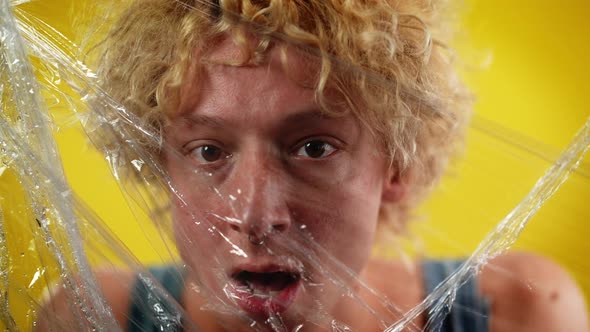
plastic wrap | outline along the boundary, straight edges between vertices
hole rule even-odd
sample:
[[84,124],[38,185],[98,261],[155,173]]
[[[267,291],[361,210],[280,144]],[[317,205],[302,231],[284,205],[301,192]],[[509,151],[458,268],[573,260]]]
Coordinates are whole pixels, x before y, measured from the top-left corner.
[[[428,10],[410,2],[398,8],[384,2],[382,17],[360,0],[308,7],[303,3],[251,1],[145,1],[134,8],[131,2],[72,2],[70,16],[52,21],[42,14],[44,1],[0,1],[0,91],[2,106],[0,129],[3,186],[0,219],[0,317],[5,330],[135,330],[246,331],[438,331],[455,304],[458,291],[508,253],[530,221],[561,187],[573,183],[587,191],[590,169],[583,159],[590,145],[590,118],[561,153],[532,142],[476,114],[469,115],[469,96],[454,75],[449,54],[437,38],[443,34],[429,20],[437,20]],[[428,244],[410,234],[437,231],[436,227],[416,220],[438,204],[460,207],[462,198],[453,194],[455,177],[438,178],[445,169],[471,174],[470,165],[447,161],[458,159],[465,135],[468,139],[465,154],[491,155],[494,150],[512,170],[501,185],[512,194],[486,201],[484,193],[472,206],[454,210],[450,216],[463,214],[487,221],[487,235],[473,236],[477,248],[462,251],[463,259],[429,292],[422,284]],[[64,133],[73,128],[84,133],[82,144],[91,144],[106,162],[129,210],[130,220],[103,220],[71,184],[62,162],[69,154],[56,141],[82,138]],[[75,153],[70,153],[84,177],[105,178]],[[489,316],[491,309],[473,308],[466,310],[473,316]],[[476,179],[498,176],[483,168],[475,170]],[[317,25],[333,38],[307,33]],[[519,285],[536,292],[534,283],[519,279]],[[121,235],[117,227],[134,227],[134,234]],[[385,264],[377,255],[398,256]],[[324,20],[348,25],[333,29]],[[365,15],[380,21],[362,21]]]

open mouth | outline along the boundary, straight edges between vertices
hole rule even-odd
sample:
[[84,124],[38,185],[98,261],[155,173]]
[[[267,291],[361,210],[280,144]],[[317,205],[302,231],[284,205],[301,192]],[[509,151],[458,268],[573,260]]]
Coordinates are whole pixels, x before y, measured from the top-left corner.
[[275,314],[283,312],[290,306],[296,297],[300,282],[300,277],[299,273],[282,271],[266,272],[256,272],[244,270],[235,273],[232,277],[234,284],[234,289],[233,296],[241,308],[252,315],[266,317]]

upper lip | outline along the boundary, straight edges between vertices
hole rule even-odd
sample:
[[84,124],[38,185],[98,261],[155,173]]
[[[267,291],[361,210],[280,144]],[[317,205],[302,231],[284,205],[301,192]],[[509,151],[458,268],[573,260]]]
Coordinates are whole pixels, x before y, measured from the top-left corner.
[[259,263],[250,262],[248,263],[243,263],[235,265],[229,272],[229,276],[235,278],[240,273],[245,271],[255,273],[269,273],[282,272],[300,275],[302,268],[297,263],[293,262],[287,262],[275,263],[277,262]]

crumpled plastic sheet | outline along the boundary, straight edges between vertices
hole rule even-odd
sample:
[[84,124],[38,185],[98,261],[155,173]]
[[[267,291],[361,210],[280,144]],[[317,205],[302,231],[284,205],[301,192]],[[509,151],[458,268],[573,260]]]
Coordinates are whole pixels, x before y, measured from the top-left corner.
[[[182,192],[171,179],[166,169],[143,148],[145,141],[159,143],[160,139],[133,114],[100,89],[91,59],[84,54],[86,45],[76,44],[50,26],[18,10],[18,6],[28,1],[0,0],[0,92],[2,103],[0,126],[2,172],[13,171],[26,197],[26,216],[16,224],[7,224],[0,213],[0,320],[8,331],[29,330],[36,316],[47,316],[56,330],[116,331],[121,330],[95,276],[98,266],[110,266],[132,271],[153,291],[146,301],[161,329],[166,330],[182,325],[186,330],[207,331],[205,327],[189,320],[184,308],[157,282],[152,273],[71,189],[64,173],[53,133],[59,125],[51,111],[53,105],[65,102],[99,150],[103,152],[130,205],[152,218],[160,241],[164,242],[168,252],[161,252],[163,260],[185,275],[198,272],[196,263],[179,261],[176,241],[182,238],[198,257],[209,257],[220,269],[211,271],[208,281],[195,285],[194,291],[208,301],[200,306],[201,312],[237,320],[254,330],[297,331],[313,327],[333,331],[353,331],[355,322],[336,319],[327,308],[331,306],[320,296],[312,297],[307,306],[298,306],[297,323],[283,321],[281,314],[269,309],[264,320],[253,318],[236,305],[244,292],[252,292],[247,285],[233,286],[223,271],[226,255],[209,251],[186,234],[176,235],[170,214],[158,210],[167,210],[167,201],[172,197],[180,202],[194,221],[194,227],[205,229],[219,241],[226,242],[225,249],[233,255],[247,257],[248,249],[235,244],[211,220],[230,222],[234,215],[201,215],[190,207]],[[383,331],[420,331],[413,322],[426,311],[430,325],[438,323],[453,304],[458,288],[478,273],[492,259],[510,249],[531,218],[560,187],[573,171],[588,177],[587,169],[577,167],[590,146],[590,119],[560,155],[537,151],[541,158],[554,162],[524,197],[493,229],[464,263],[411,310],[407,311],[361,282],[360,290],[351,286],[361,279],[354,270],[336,257],[307,231],[304,221],[296,222],[296,235],[278,235],[266,248],[272,256],[277,251],[278,262],[299,273],[300,282],[313,294],[339,294],[339,298],[348,300],[356,311],[369,313]],[[211,185],[202,189],[225,204],[229,212],[240,207],[242,198]],[[72,320],[63,320],[47,312],[44,301],[60,292]],[[486,121],[475,116],[471,125],[479,132],[494,130]],[[87,26],[92,33],[100,34],[109,20],[98,19]],[[24,278],[14,276],[19,264],[14,259],[16,251],[23,252],[21,265],[32,268],[20,270]],[[110,135],[127,146],[100,145],[105,135]],[[10,234],[21,234],[29,243],[11,242]],[[132,165],[126,164],[129,151],[133,151]],[[160,298],[166,299],[172,308],[163,307]],[[15,317],[26,311],[28,319],[23,320]],[[59,283],[61,291],[48,286]],[[49,294],[39,298],[41,291]]]

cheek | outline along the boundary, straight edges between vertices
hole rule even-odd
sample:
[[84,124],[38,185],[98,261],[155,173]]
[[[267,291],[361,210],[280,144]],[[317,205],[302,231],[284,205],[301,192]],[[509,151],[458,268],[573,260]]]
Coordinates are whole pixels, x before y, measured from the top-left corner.
[[176,198],[172,205],[172,214],[174,229],[174,233],[176,244],[182,259],[191,266],[204,265],[209,266],[213,266],[215,258],[211,253],[221,253],[225,248],[223,240],[219,234],[219,225],[212,223],[205,210],[196,209],[196,205],[185,196],[182,203]]
[[202,221],[199,221],[197,216],[193,213],[189,212],[185,205],[175,200],[172,209],[172,214],[174,229],[174,234],[177,246],[181,256],[185,262],[188,262],[196,256],[200,256],[200,253],[204,252],[205,242],[207,240],[206,229],[207,228]]
[[307,192],[305,196],[305,202],[295,208],[300,223],[305,225],[316,243],[349,268],[357,272],[363,268],[367,261],[371,251],[377,225],[378,213],[381,202],[381,191],[377,188],[372,180],[358,176],[353,180],[344,182],[328,191],[323,191],[315,194]]

